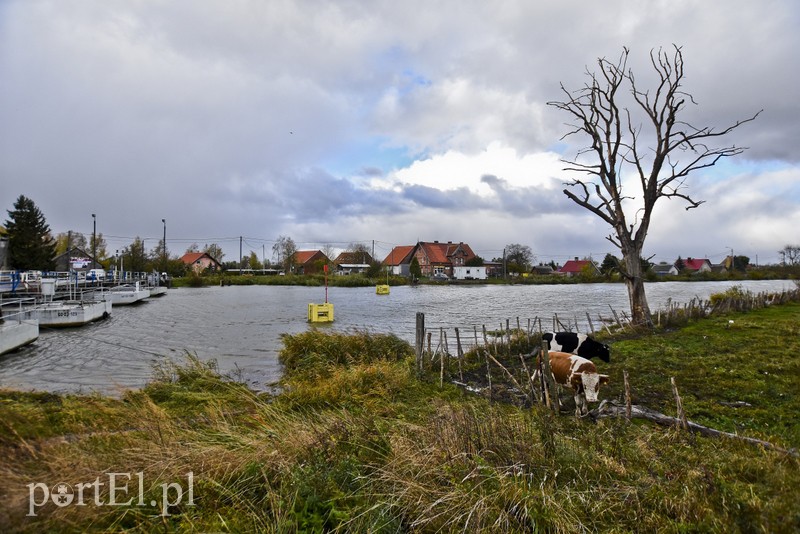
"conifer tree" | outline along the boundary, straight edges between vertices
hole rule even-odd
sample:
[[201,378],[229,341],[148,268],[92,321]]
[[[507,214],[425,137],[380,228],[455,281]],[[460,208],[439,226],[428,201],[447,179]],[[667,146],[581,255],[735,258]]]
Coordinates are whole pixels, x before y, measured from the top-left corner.
[[50,233],[50,229],[42,213],[32,200],[21,194],[14,204],[13,210],[7,211],[9,218],[5,224],[8,241],[8,262],[12,268],[19,270],[53,270],[55,266],[55,241]]

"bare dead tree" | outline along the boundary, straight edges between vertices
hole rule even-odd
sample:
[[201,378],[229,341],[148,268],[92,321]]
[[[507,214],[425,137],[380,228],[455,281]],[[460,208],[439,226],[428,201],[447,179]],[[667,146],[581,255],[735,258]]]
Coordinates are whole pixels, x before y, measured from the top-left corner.
[[[650,62],[658,78],[655,90],[644,90],[639,87],[632,71],[627,65],[629,50],[624,48],[619,60],[613,63],[604,58],[598,58],[599,74],[587,71],[589,82],[581,89],[571,91],[560,85],[566,99],[547,103],[571,115],[570,130],[562,139],[575,135],[587,135],[592,143],[579,151],[574,160],[563,160],[568,166],[563,170],[588,175],[566,182],[563,194],[613,227],[613,233],[606,238],[622,252],[621,271],[627,285],[633,322],[637,324],[653,325],[645,293],[643,271],[640,259],[656,202],[661,198],[678,198],[688,203],[686,210],[700,206],[705,201],[693,199],[686,191],[686,180],[690,173],[713,166],[722,158],[740,154],[745,148],[733,146],[712,147],[708,143],[755,119],[761,112],[724,128],[696,127],[679,118],[688,103],[696,104],[691,95],[680,89],[685,72],[681,48],[673,45],[673,50],[650,50]],[[633,189],[641,188],[640,198],[623,191],[623,182]]]

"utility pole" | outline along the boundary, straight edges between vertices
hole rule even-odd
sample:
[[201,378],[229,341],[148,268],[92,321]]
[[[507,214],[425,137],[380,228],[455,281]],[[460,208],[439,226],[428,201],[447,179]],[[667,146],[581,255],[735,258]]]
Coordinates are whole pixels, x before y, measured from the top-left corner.
[[166,272],[167,268],[167,256],[166,233],[166,225],[165,218],[162,218],[163,228],[163,267],[162,272]]
[[92,269],[96,268],[95,262],[96,264],[96,214],[92,213],[93,222],[93,226],[92,249]]

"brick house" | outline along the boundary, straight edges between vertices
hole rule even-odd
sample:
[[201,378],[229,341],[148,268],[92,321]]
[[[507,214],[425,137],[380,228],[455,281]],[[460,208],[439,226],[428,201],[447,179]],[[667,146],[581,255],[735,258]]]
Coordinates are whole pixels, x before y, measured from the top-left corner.
[[418,242],[415,248],[413,257],[417,258],[423,276],[432,276],[436,274],[442,273],[452,278],[454,273],[453,268],[457,266],[464,266],[467,262],[475,257],[474,251],[468,245],[462,242],[456,243],[451,242],[443,243],[435,241],[433,242]]
[[323,268],[329,261],[326,255],[319,250],[307,250],[305,251],[296,251],[291,258],[292,272],[296,274],[313,274],[323,272]]

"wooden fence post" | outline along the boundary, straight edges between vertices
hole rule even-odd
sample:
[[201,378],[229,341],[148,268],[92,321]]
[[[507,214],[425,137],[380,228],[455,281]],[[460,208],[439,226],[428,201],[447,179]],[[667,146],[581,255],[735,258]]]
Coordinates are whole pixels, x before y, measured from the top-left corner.
[[459,374],[459,378],[463,383],[463,371],[462,366],[463,354],[463,350],[461,342],[459,328],[455,326],[455,331],[457,347],[457,354]]
[[427,332],[427,344],[428,352],[431,356],[431,360],[433,359],[432,342],[432,332],[428,331],[430,332]]
[[440,355],[440,388],[444,387],[443,386],[443,378],[444,374],[445,362],[446,348],[445,335],[443,327],[440,327],[440,346],[442,346],[442,352]]
[[491,372],[489,358],[489,347],[487,334],[485,324],[482,328],[484,343],[484,348],[486,356],[485,359],[486,364],[487,382],[488,380],[489,397],[490,403],[492,400],[492,389]]
[[418,377],[421,377],[423,372],[423,354],[425,331],[425,326],[424,313],[420,312],[416,312],[416,335],[415,339],[416,357],[416,369]]
[[627,370],[623,370],[625,400],[626,404],[626,410],[625,412],[627,421],[628,420],[629,422],[631,418],[632,406],[630,388],[629,383],[629,379]]
[[546,395],[549,400],[548,406],[558,414],[560,411],[560,402],[558,397],[558,393],[553,375],[551,369],[549,355],[549,349],[546,341],[543,340],[541,350],[542,372],[546,383],[545,392]]

